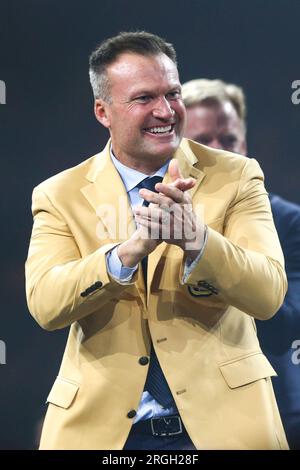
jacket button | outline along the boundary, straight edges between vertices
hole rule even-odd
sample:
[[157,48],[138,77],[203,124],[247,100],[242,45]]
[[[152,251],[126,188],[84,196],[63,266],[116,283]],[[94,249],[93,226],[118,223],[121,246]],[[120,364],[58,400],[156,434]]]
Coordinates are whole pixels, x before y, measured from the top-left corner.
[[143,366],[148,364],[149,362],[149,358],[146,356],[142,356],[144,357],[140,357],[139,360],[139,364]]
[[127,417],[130,418],[134,418],[136,415],[137,414],[135,410],[131,410],[127,413]]
[[96,289],[101,288],[103,284],[102,283],[101,281],[97,281],[94,285],[93,287]]

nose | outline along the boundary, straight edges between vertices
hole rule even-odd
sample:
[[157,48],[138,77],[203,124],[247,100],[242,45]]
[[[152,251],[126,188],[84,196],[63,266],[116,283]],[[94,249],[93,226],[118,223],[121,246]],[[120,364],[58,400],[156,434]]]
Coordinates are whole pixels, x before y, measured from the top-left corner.
[[155,103],[155,105],[152,112],[154,117],[161,119],[168,120],[173,117],[174,113],[174,111],[170,105],[169,101],[164,97],[160,97]]

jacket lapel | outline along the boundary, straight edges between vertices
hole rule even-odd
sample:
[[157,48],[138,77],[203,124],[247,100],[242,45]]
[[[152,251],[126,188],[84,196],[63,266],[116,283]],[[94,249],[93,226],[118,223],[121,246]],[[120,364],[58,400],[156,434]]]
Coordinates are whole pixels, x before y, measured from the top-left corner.
[[[89,184],[80,189],[96,213],[100,223],[97,231],[97,235],[103,244],[114,243],[121,243],[129,238],[135,230],[135,223],[128,196],[122,180],[111,159],[110,154],[110,139],[105,148],[101,153],[97,155],[86,177],[89,181]],[[142,271],[140,268],[136,286],[145,306],[145,288]]]
[[126,191],[120,176],[114,165],[110,157],[109,149],[110,141],[100,154],[96,156],[95,160],[86,178],[91,182],[82,188],[81,191],[94,209],[102,223],[106,231],[109,242],[121,242],[127,239],[134,229],[134,223],[133,216]]

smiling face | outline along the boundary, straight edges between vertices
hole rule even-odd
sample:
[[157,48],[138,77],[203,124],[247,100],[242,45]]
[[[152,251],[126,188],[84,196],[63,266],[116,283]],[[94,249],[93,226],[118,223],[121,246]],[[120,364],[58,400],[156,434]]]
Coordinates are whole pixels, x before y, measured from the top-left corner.
[[245,155],[246,151],[245,128],[234,107],[230,101],[222,103],[201,103],[193,105],[187,108],[187,125],[185,133],[186,137],[213,148],[225,150]]
[[164,54],[145,56],[133,53],[123,53],[106,69],[109,82],[111,99],[109,103],[98,99],[95,103],[95,113],[98,120],[110,130],[113,151],[116,157],[125,165],[148,173],[157,169],[173,156],[179,145],[183,134],[186,116],[185,109],[181,97],[181,89],[176,64]]

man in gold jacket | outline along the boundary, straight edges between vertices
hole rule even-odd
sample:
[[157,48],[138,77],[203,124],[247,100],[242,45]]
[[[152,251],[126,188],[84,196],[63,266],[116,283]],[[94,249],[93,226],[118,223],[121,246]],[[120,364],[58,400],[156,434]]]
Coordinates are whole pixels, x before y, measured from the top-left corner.
[[[33,192],[33,229],[26,266],[26,290],[30,312],[42,327],[51,330],[71,326],[62,365],[47,400],[49,404],[41,440],[41,449],[286,449],[287,445],[270,379],[275,372],[261,351],[257,340],[254,318],[265,320],[273,316],[283,301],[287,286],[282,253],[273,221],[260,167],[255,160],[212,149],[182,138],[185,121],[174,48],[159,37],[143,32],[120,34],[103,42],[90,57],[90,77],[95,99],[95,116],[109,130],[111,138],[102,152],[40,184]],[[160,384],[165,383],[164,399]]]

